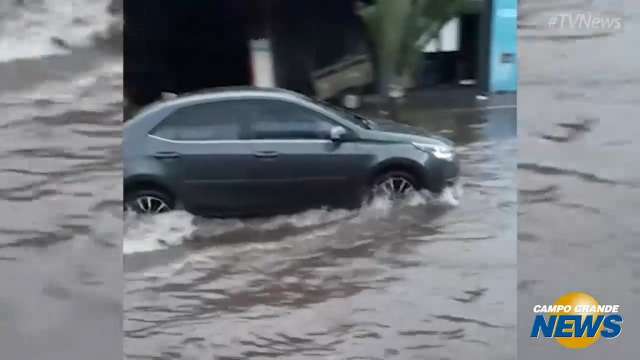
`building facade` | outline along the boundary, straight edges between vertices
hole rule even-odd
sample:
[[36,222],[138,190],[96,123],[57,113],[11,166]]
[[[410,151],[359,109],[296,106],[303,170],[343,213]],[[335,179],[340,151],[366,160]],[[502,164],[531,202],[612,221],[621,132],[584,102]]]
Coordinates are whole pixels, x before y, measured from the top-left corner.
[[476,86],[480,92],[516,92],[517,82],[517,0],[468,0],[459,15],[450,20],[442,29],[439,35],[427,44],[423,50],[426,63],[423,84],[425,88],[440,86]]
[[[157,99],[162,92],[183,93],[212,87],[241,85],[276,86],[323,98],[329,98],[347,90],[371,92],[376,90],[375,50],[364,24],[356,11],[358,0],[193,0],[187,1],[165,0],[137,0],[124,3],[125,96],[129,102],[142,105]],[[515,39],[515,0],[468,0],[468,7],[444,29],[436,43],[429,44],[425,49],[426,72],[423,78],[417,80],[417,86],[433,86],[442,82],[457,83],[466,79],[483,91],[514,91],[516,82]]]

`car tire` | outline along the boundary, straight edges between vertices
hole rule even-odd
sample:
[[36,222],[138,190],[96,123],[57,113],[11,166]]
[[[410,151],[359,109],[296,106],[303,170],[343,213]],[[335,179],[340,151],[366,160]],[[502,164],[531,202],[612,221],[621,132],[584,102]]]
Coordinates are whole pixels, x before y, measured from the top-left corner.
[[400,200],[411,193],[419,189],[417,180],[414,176],[407,172],[403,171],[389,171],[377,176],[372,183],[369,193],[369,201],[376,197],[386,197],[393,201]]
[[151,190],[139,190],[133,191],[125,196],[125,211],[129,209],[138,214],[150,215],[154,215],[171,211],[175,208],[175,202],[171,196],[162,191],[149,189]]

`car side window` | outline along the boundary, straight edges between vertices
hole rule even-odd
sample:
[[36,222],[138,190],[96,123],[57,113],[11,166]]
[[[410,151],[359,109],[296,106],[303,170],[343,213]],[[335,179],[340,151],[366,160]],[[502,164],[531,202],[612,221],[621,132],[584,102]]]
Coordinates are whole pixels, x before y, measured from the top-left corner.
[[151,131],[152,135],[171,140],[190,141],[235,140],[244,139],[246,133],[245,128],[248,124],[246,120],[246,114],[241,113],[243,108],[241,101],[227,100],[191,105],[178,109],[165,118],[158,126]]
[[284,101],[276,100],[257,100],[252,102],[251,133],[253,139],[277,140],[294,139],[327,139],[329,133],[332,126],[334,126],[333,121],[322,114],[300,105]]

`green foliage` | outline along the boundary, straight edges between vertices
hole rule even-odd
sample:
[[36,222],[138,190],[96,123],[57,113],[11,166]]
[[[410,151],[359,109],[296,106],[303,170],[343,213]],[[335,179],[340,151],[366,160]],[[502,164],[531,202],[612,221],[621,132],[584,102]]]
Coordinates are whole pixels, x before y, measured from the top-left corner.
[[415,77],[421,66],[422,50],[427,43],[437,36],[442,27],[464,7],[465,0],[377,0],[373,5],[369,5],[363,8],[360,13],[374,41],[379,61],[380,76],[385,87],[392,84],[404,86]]

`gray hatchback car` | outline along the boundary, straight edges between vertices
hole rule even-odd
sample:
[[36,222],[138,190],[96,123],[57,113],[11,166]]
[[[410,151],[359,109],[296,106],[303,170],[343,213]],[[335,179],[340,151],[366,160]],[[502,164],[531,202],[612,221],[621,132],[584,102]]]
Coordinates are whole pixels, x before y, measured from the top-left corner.
[[150,105],[125,124],[123,143],[124,177],[124,196],[126,207],[138,213],[154,214],[181,208],[200,216],[257,216],[287,213],[318,207],[355,208],[376,194],[397,198],[419,189],[426,189],[436,194],[457,181],[459,168],[452,142],[426,133],[420,129],[389,121],[371,120],[287,90],[247,88],[226,88],[188,95]]

